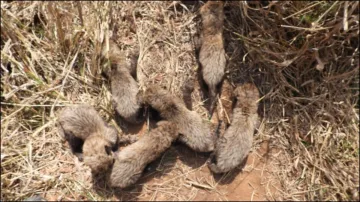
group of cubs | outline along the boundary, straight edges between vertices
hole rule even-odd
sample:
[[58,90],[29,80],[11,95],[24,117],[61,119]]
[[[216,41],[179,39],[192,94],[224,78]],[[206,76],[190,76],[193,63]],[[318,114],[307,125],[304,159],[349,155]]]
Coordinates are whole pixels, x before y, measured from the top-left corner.
[[[82,105],[64,108],[59,115],[58,124],[59,133],[68,141],[75,155],[82,159],[85,165],[90,167],[93,174],[106,173],[106,182],[112,187],[125,188],[135,183],[140,177],[146,165],[158,158],[164,151],[170,147],[173,141],[178,140],[195,151],[202,152],[212,152],[211,159],[208,163],[210,170],[215,173],[223,173],[235,168],[245,159],[251,149],[254,131],[258,120],[257,109],[257,102],[259,95],[257,88],[252,84],[239,85],[232,93],[235,99],[235,104],[232,111],[231,122],[225,132],[218,137],[211,129],[211,123],[202,119],[197,112],[189,110],[181,99],[155,84],[148,85],[145,90],[140,91],[136,79],[136,73],[137,53],[132,54],[130,62],[127,62],[123,53],[114,42],[110,41],[109,53],[108,58],[111,64],[111,68],[107,73],[111,83],[112,103],[117,113],[129,123],[141,123],[144,119],[143,114],[139,113],[145,104],[158,112],[162,120],[157,123],[157,127],[140,138],[134,135],[118,134],[117,130],[103,121],[94,108],[88,105]],[[210,109],[215,106],[217,94],[217,86],[222,83],[225,72],[226,61],[222,34],[224,17],[223,8],[223,2],[208,1],[200,10],[202,19],[201,46],[199,57],[201,65],[201,75],[209,90]],[[116,151],[119,143],[131,143],[120,151]]]

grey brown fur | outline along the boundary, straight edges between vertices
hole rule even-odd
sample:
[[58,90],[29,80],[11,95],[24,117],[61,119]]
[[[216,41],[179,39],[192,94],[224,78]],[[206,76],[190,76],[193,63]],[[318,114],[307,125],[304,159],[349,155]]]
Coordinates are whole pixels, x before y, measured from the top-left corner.
[[179,140],[186,144],[191,148],[196,151],[203,152],[208,152],[213,151],[215,146],[216,136],[211,133],[210,127],[210,123],[205,122],[197,112],[188,110],[182,100],[174,95],[172,95],[167,91],[156,85],[150,85],[145,91],[143,97],[143,101],[159,112],[161,117],[167,120],[177,124],[180,133]]
[[[109,58],[111,65],[111,69],[108,76],[110,77],[111,84],[112,102],[114,107],[118,114],[128,122],[133,123],[139,123],[143,120],[139,116],[141,105],[137,98],[137,95],[139,91],[137,83],[135,79],[136,75],[136,68],[138,53],[134,51],[130,56],[130,61],[126,61],[125,53],[119,49],[117,45],[110,39],[109,50]],[[103,51],[103,55],[105,54]]]
[[255,85],[247,83],[243,85],[236,88],[234,94],[236,98],[236,104],[233,113],[231,124],[223,136],[218,139],[214,153],[211,155],[214,161],[209,164],[209,168],[215,173],[222,173],[227,172],[233,169],[243,162],[243,161],[247,156],[252,146],[253,138],[254,131],[258,120],[258,116],[257,111],[258,106],[256,102],[259,98],[259,94],[258,90]]
[[131,123],[139,123],[143,120],[139,116],[140,111],[141,107],[140,103],[137,98],[138,92],[139,92],[138,85],[134,78],[130,74],[128,71],[119,66],[117,66],[112,70],[111,81],[112,103],[119,115],[127,121]]
[[202,43],[199,55],[199,60],[201,64],[202,68],[202,73],[203,79],[207,85],[209,90],[210,106],[210,110],[211,114],[215,105],[216,99],[217,89],[217,85],[222,81],[225,71],[226,62],[224,46],[223,37],[223,23],[224,19],[223,2],[208,1],[206,4],[201,7],[200,11],[202,22],[201,43]]
[[101,118],[93,107],[86,105],[79,105],[81,106],[67,107],[61,111],[58,122],[59,124],[59,131],[60,135],[70,142],[73,138],[78,138],[84,141],[83,149],[83,153],[84,163],[89,166],[94,173],[100,172],[109,168],[113,163],[113,159],[110,153],[112,147],[118,143],[118,137],[117,132],[113,127],[108,127],[106,123]]
[[[72,107],[67,107],[62,110],[59,116],[58,123],[58,128],[59,134],[67,140],[71,146],[82,146],[80,145],[75,145],[71,142],[78,139],[84,143],[82,147],[84,163],[89,166],[94,173],[97,173],[107,169],[113,164],[113,158],[111,152],[112,148],[116,146],[119,142],[118,133],[115,128],[106,124],[98,114],[94,108],[88,105],[80,105]],[[127,141],[131,142],[131,140],[123,137],[123,141]]]
[[143,136],[136,142],[126,147],[122,151],[118,152],[115,158],[115,162],[108,180],[110,186],[113,187],[125,188],[135,183],[140,177],[146,165],[153,161],[161,155],[164,151],[170,147],[172,142],[177,138],[178,134],[177,130],[176,125],[170,122],[166,121],[159,121],[156,128],[152,130],[147,134]]

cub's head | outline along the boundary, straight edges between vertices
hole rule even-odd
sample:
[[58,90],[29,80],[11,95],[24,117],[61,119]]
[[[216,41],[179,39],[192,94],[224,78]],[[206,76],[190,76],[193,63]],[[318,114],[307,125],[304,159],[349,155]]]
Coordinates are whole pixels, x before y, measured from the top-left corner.
[[106,141],[103,137],[99,136],[92,135],[86,139],[83,146],[83,150],[84,164],[90,167],[93,173],[99,173],[107,171],[113,164],[114,162],[114,156],[112,151],[112,147],[111,143],[107,140]]

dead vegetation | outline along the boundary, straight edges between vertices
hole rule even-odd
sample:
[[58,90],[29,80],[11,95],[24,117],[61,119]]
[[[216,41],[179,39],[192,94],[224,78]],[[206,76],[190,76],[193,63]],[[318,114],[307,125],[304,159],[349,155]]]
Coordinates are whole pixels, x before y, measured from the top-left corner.
[[[174,2],[29,2],[1,1],[1,200],[19,200],[38,194],[50,200],[97,200],[112,199],[114,191],[105,188],[100,191],[92,186],[90,169],[73,157],[67,145],[62,141],[55,128],[56,115],[61,107],[78,103],[86,103],[94,106],[106,120],[115,125],[108,84],[102,79],[100,59],[102,42],[112,36],[122,50],[129,51],[138,45],[140,50],[137,75],[141,89],[148,83],[158,82],[171,92],[183,98],[181,88],[196,75],[197,69],[193,42],[199,27],[198,10],[200,3],[193,5]],[[359,118],[358,114],[359,78],[359,3],[355,1],[317,2],[310,1],[238,2],[230,1],[225,4],[225,48],[227,56],[227,73],[231,83],[255,82],[262,96],[260,103],[260,115],[263,119],[255,139],[254,149],[263,141],[270,141],[270,147],[276,147],[279,152],[274,158],[274,167],[269,169],[280,182],[278,199],[297,200],[359,200]],[[140,184],[130,191],[121,191],[116,199],[171,200],[193,200],[200,188],[215,193],[219,184],[212,178],[195,178],[191,174],[203,168],[204,156],[196,154],[199,160],[191,163],[180,156],[172,148],[166,152],[153,172],[146,174]],[[192,95],[192,108],[203,116],[207,116],[199,90],[195,89]],[[152,183],[147,179],[156,176]]]

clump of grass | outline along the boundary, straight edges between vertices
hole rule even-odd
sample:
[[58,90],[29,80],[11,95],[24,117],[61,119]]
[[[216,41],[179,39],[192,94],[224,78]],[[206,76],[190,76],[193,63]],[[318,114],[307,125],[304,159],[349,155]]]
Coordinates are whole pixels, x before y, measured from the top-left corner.
[[358,114],[359,78],[359,56],[358,52],[359,42],[358,36],[359,30],[358,20],[359,14],[358,2],[317,2],[303,1],[299,2],[270,2],[266,5],[262,5],[248,2],[230,2],[228,7],[236,7],[228,11],[228,36],[232,40],[239,40],[233,47],[229,47],[231,55],[247,55],[242,58],[230,56],[230,71],[234,80],[245,80],[248,75],[247,71],[251,71],[250,76],[258,85],[263,94],[264,116],[270,122],[267,126],[272,133],[273,141],[279,143],[291,155],[291,160],[283,165],[283,170],[279,170],[285,192],[285,199],[322,200],[358,200],[359,184],[359,158],[358,154],[359,146],[359,118]]
[[[50,200],[82,200],[101,200],[113,197],[94,191],[89,169],[73,157],[67,145],[59,136],[55,126],[56,116],[60,108],[69,105],[85,103],[95,106],[102,116],[114,125],[109,88],[101,76],[102,66],[100,58],[101,44],[111,36],[126,53],[134,48],[140,48],[139,71],[147,71],[150,80],[155,78],[162,83],[167,79],[173,77],[169,86],[174,92],[185,75],[190,75],[195,68],[192,50],[189,46],[190,36],[189,27],[194,31],[195,27],[190,23],[194,14],[190,12],[172,10],[177,3],[169,2],[124,2],[24,2],[2,2],[1,13],[1,121],[1,189],[1,200],[21,200],[34,195],[40,195]],[[147,68],[145,62],[155,51],[149,51],[155,43],[159,44],[164,38],[168,42],[165,46],[167,55],[172,61],[170,66],[164,66],[162,61],[157,62],[158,70]],[[130,199],[136,198],[131,191],[120,192]],[[157,34],[160,38],[148,35],[153,30],[162,30]],[[183,26],[182,21],[187,21],[188,25]],[[143,191],[142,195],[146,196],[150,194]],[[182,45],[183,40],[188,43]],[[146,79],[139,79],[140,83]],[[176,71],[178,77],[174,77]]]

